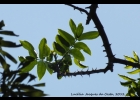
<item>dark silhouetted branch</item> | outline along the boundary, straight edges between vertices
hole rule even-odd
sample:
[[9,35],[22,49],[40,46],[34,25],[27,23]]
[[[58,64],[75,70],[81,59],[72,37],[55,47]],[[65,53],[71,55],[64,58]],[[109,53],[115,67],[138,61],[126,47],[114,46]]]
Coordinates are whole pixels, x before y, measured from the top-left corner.
[[112,50],[110,46],[112,44],[110,44],[106,34],[104,30],[103,26],[100,21],[96,13],[96,9],[98,8],[98,4],[92,4],[88,7],[86,7],[86,9],[90,9],[89,14],[85,9],[78,7],[77,7],[71,4],[64,4],[70,6],[74,8],[74,10],[76,9],[80,11],[81,12],[87,13],[86,14],[87,16],[86,25],[88,25],[92,19],[93,23],[94,22],[97,29],[101,37],[105,50],[103,50],[104,53],[105,51],[107,55],[105,56],[108,58],[108,62],[106,67],[104,68],[106,69],[92,70],[90,71],[86,70],[88,71],[83,71],[71,73],[61,74],[61,75],[65,76],[69,76],[84,75],[89,75],[91,74],[104,72],[105,74],[109,69],[112,73],[113,71],[114,62],[115,63],[119,63],[121,64],[133,66],[135,68],[140,68],[140,64],[136,63],[135,63],[121,59],[117,58],[116,59],[114,54],[113,56]]

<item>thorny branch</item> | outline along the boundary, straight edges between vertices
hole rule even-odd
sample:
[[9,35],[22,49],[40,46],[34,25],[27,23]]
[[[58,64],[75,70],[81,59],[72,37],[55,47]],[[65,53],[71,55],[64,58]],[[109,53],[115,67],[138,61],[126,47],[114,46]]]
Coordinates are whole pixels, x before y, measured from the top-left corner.
[[86,14],[87,16],[86,25],[88,25],[92,19],[93,23],[94,22],[97,29],[100,35],[103,42],[103,47],[104,45],[105,50],[102,51],[105,52],[106,52],[108,60],[107,66],[103,69],[97,69],[99,70],[93,69],[90,71],[86,70],[88,71],[80,71],[72,73],[64,73],[66,74],[61,73],[62,76],[71,76],[82,75],[80,76],[85,75],[89,75],[90,77],[90,74],[99,73],[103,72],[106,73],[109,69],[112,73],[113,71],[113,67],[115,62],[116,63],[127,65],[130,65],[134,67],[135,68],[140,68],[140,65],[137,63],[135,63],[121,59],[115,57],[115,55],[113,55],[112,50],[110,46],[112,44],[110,44],[106,34],[102,25],[96,13],[96,9],[98,8],[98,4],[91,4],[91,6],[85,8],[88,9],[86,8],[90,9],[89,14],[85,9],[78,7],[77,7],[71,4],[64,4],[74,8],[74,10],[76,9],[80,11],[81,12],[87,13]]

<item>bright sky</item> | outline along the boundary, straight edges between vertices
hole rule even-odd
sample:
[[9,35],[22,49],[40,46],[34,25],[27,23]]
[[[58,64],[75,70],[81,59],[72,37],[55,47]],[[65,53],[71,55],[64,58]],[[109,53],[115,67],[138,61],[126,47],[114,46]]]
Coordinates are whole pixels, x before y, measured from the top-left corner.
[[[87,16],[84,13],[82,14],[78,11],[68,6],[61,4],[20,4],[14,4],[8,5],[2,4],[4,5],[0,5],[0,20],[4,20],[6,26],[2,29],[8,30],[12,30],[16,34],[21,35],[18,37],[12,37],[3,35],[5,40],[12,40],[18,44],[20,40],[26,40],[33,44],[33,45],[38,53],[38,45],[41,40],[44,36],[47,40],[48,45],[52,48],[52,44],[55,39],[56,34],[58,33],[57,30],[59,28],[64,30],[72,34],[69,25],[69,21],[71,17],[74,20],[76,24],[82,23],[84,27],[84,32],[97,30],[93,22],[91,21],[89,25],[85,25]],[[137,52],[140,56],[139,40],[140,28],[140,15],[139,8],[140,10],[140,5],[121,4],[99,4],[99,8],[97,9],[97,13],[99,18],[103,25],[109,39],[109,41],[112,45],[111,46],[114,54],[116,54],[116,57],[124,59],[124,55],[133,56],[132,53],[133,50]],[[64,77],[60,80],[58,80],[56,74],[51,75],[47,72],[40,82],[37,78],[35,82],[28,83],[33,84],[45,82],[46,86],[41,89],[52,97],[60,96],[64,97],[68,97],[73,96],[70,94],[76,93],[80,93],[85,95],[86,93],[91,94],[89,93],[95,94],[104,93],[102,94],[109,93],[114,93],[114,97],[116,93],[127,93],[127,87],[123,87],[120,85],[120,81],[125,82],[125,81],[121,79],[118,75],[119,74],[123,75],[127,75],[133,78],[138,78],[140,75],[129,75],[125,72],[132,71],[124,69],[124,65],[118,64],[114,64],[114,72],[108,71],[106,74],[102,73],[97,74],[93,74],[89,76],[85,75],[83,77],[79,76],[73,77]],[[88,69],[96,68],[98,69],[106,67],[107,60],[105,51],[103,53],[104,48],[102,46],[102,41],[100,37],[95,40],[89,40],[85,41],[90,48],[92,52],[92,57],[84,53],[86,60],[82,63],[90,67]],[[24,48],[20,47],[21,48],[5,48],[3,49],[10,53],[18,60],[18,56],[28,56],[28,52]],[[73,72],[81,69],[76,66],[77,65],[72,65],[70,71]],[[7,60],[11,65],[11,69],[16,69],[19,63],[16,65],[11,62],[12,61]],[[77,6],[85,8],[90,4],[77,4]],[[37,75],[37,71],[36,67],[30,72]]]

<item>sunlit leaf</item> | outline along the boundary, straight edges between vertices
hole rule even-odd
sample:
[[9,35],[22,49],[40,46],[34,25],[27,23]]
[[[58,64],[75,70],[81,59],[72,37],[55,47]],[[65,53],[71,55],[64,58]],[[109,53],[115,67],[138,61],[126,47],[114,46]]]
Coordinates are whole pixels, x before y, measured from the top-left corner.
[[139,62],[139,58],[137,54],[135,54],[137,53],[133,51],[133,55],[135,59],[135,60]]
[[33,58],[37,58],[37,54],[35,50],[31,51],[28,51],[30,56],[35,57]]
[[86,66],[80,63],[80,61],[78,61],[78,60],[74,58],[74,63],[81,68],[87,68],[89,66]]
[[34,46],[33,48],[32,44],[27,41],[24,41],[20,40],[20,42],[24,48],[28,50],[29,51],[34,51]]
[[122,75],[118,74],[119,76],[125,80],[130,81],[135,81],[135,79],[130,78],[127,76]]
[[22,71],[20,72],[28,72],[32,70],[37,63],[37,61],[35,60],[31,62],[29,64],[20,70]]
[[69,25],[70,27],[75,37],[76,37],[76,31],[75,33],[76,27],[76,26],[73,20],[71,19],[70,18]]
[[41,60],[39,62],[38,60],[37,68],[37,72],[39,80],[41,80],[43,76],[44,76],[46,71],[46,67],[45,63]]
[[75,40],[73,36],[63,30],[59,29],[58,28],[58,33],[71,45],[73,45],[75,42]]
[[137,83],[134,81],[133,80],[132,85],[135,89],[137,87]]
[[25,61],[25,58],[22,56],[18,56],[20,62]]
[[125,82],[121,82],[119,83],[123,86],[129,87],[128,86],[132,84],[132,81],[129,81]]
[[0,34],[5,35],[16,36],[20,36],[13,33],[15,32],[11,31],[7,31],[3,30],[5,31],[0,31]]
[[47,44],[45,44],[44,51],[43,57],[44,56],[46,57],[50,55],[51,51]]
[[124,69],[129,69],[134,67],[128,65],[124,67],[126,68]]
[[45,83],[38,83],[40,84],[35,84],[31,86],[40,87],[45,86]]
[[65,49],[58,44],[59,43],[53,42],[53,47],[55,52],[62,56],[63,55],[64,55],[66,51],[65,50]]
[[90,32],[86,32],[81,35],[78,39],[79,41],[84,40],[88,40],[95,39],[99,36],[99,32],[97,31],[88,31]]
[[132,57],[129,57],[124,55],[124,56],[127,61],[136,62]]
[[91,55],[91,51],[87,45],[85,43],[81,42],[76,42],[74,45],[75,48],[81,49],[88,54]]
[[38,47],[39,51],[39,55],[40,59],[44,59],[44,56],[43,56],[45,52],[44,51],[45,45],[47,42],[47,41],[44,37],[40,42]]
[[140,73],[140,69],[136,69],[136,70],[129,72],[126,73],[130,74],[135,74]]
[[83,55],[80,51],[79,49],[75,48],[76,49],[71,49],[70,52],[71,55],[75,58],[81,61],[84,61],[85,59]]
[[77,26],[75,33],[76,31],[76,37],[78,38],[82,35],[84,28],[82,25],[82,23],[78,24],[78,28]]
[[10,60],[14,62],[16,65],[17,62],[15,58],[11,55],[5,51],[1,50],[0,51],[3,55],[4,56],[5,56]]
[[48,62],[44,62],[44,63],[46,67],[48,72],[51,74],[53,73],[53,71],[49,66]]
[[56,39],[55,37],[56,42],[66,50],[68,50],[70,46],[70,45],[62,36],[58,35],[56,35]]

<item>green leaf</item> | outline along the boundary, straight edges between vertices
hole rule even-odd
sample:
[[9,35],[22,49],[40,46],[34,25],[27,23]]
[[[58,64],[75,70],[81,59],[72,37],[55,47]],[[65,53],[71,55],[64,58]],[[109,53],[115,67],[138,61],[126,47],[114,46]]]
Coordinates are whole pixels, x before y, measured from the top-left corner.
[[78,38],[82,35],[84,28],[82,25],[82,23],[78,24],[78,27],[76,29],[76,37]]
[[17,85],[21,88],[20,89],[26,92],[34,91],[34,87],[29,85],[21,84]]
[[43,91],[36,89],[37,90],[31,93],[31,97],[40,97],[45,96],[47,95],[43,93]]
[[6,63],[5,59],[0,55],[0,62],[5,71],[7,70],[8,72],[9,68]]
[[53,47],[55,52],[62,56],[63,55],[64,55],[66,51],[65,50],[65,49],[58,44],[59,43],[53,42]]
[[45,59],[50,62],[53,60],[53,52],[55,51],[51,51],[51,52],[47,58]]
[[37,84],[32,85],[34,86],[39,87],[45,86],[45,83],[41,83]]
[[70,46],[70,45],[62,36],[58,35],[56,35],[56,39],[55,37],[56,42],[66,50],[68,50]]
[[28,61],[27,60],[20,62],[20,63],[18,67],[20,67],[22,65],[21,69],[22,69],[29,65],[32,61]]
[[129,69],[134,67],[128,65],[124,67],[126,68],[124,69]]
[[47,41],[44,37],[40,42],[38,47],[39,51],[39,55],[40,59],[44,59],[44,51],[45,45]]
[[0,22],[0,30],[2,30],[2,27],[6,26],[5,25],[3,20],[1,21]]
[[44,53],[45,51],[44,56],[46,56],[46,57],[50,55],[51,51],[47,44],[45,44],[44,51]]
[[20,83],[27,78],[29,74],[27,73],[24,73],[20,74],[20,75],[14,82],[14,84]]
[[85,43],[81,42],[78,42],[74,44],[74,47],[80,49],[81,49],[88,54],[91,55],[91,51],[87,45]]
[[137,88],[137,83],[133,81],[132,84],[133,87],[136,88]]
[[132,84],[132,81],[129,81],[125,82],[120,82],[121,85],[124,86],[128,87],[129,86]]
[[20,62],[25,61],[25,58],[22,56],[18,56]]
[[16,45],[16,43],[9,41],[0,40],[0,46],[7,47],[20,47],[22,45]]
[[2,55],[7,57],[8,59],[12,61],[16,64],[17,62],[15,58],[11,55],[5,51],[1,50],[0,51],[2,54]]
[[20,40],[20,42],[24,48],[28,50],[29,51],[33,52],[34,50],[34,48],[31,43],[27,42],[29,41],[24,41]]
[[133,88],[129,88],[131,89],[128,91],[130,97],[135,97],[135,95],[136,97],[135,92]]
[[135,79],[130,78],[126,76],[118,74],[119,76],[125,80],[130,81],[135,81]]
[[37,54],[35,50],[31,51],[28,51],[30,56],[35,57],[33,58],[37,58]]
[[135,74],[140,73],[140,69],[136,69],[136,70],[129,72],[126,73],[130,74]]
[[5,35],[16,36],[20,36],[15,34],[14,35],[13,31],[0,31],[0,34]]
[[60,79],[64,76],[58,75],[57,75],[57,79],[61,80]]
[[34,57],[30,56],[26,56],[26,58],[25,56],[26,60],[30,61],[34,61],[36,59]]
[[73,45],[75,42],[75,40],[73,36],[63,30],[59,29],[58,28],[58,33],[71,45]]
[[74,63],[81,68],[87,68],[89,66],[86,66],[80,63],[80,61],[78,61],[78,60],[74,58]]
[[124,54],[125,59],[128,61],[135,62],[135,60],[131,57],[125,56]]
[[128,93],[124,96],[129,96],[129,93]]
[[84,61],[85,59],[83,55],[80,51],[79,49],[75,48],[76,49],[71,49],[70,52],[71,55],[75,58],[81,61]]
[[66,61],[66,64],[71,65],[72,65],[72,61],[71,56],[67,54],[67,56],[66,54],[63,60],[64,64]]
[[28,82],[28,83],[32,81],[33,80],[35,80],[36,76],[31,74],[29,76],[30,78]]
[[31,62],[29,64],[20,70],[22,71],[20,72],[28,72],[32,70],[37,63],[37,61],[35,60]]
[[46,71],[46,67],[45,63],[41,60],[39,62],[38,60],[37,71],[37,72],[39,80],[41,80],[44,75]]
[[[20,92],[21,94],[27,97],[39,97],[46,96],[48,94],[44,94],[43,91],[42,91],[38,89],[35,89],[33,86],[21,84],[19,86],[21,90],[26,91],[24,92]],[[15,93],[16,93],[16,92],[15,91]]]
[[70,26],[72,33],[73,31],[73,33],[76,38],[76,31],[75,33],[76,27],[76,26],[73,20],[71,19],[70,18],[69,25]]
[[133,51],[133,55],[136,61],[139,62],[139,58],[137,54],[135,54],[137,53]]
[[48,62],[44,62],[48,72],[51,74],[53,73],[53,70],[49,67],[49,63]]
[[95,39],[99,36],[99,32],[97,31],[88,31],[90,32],[86,32],[81,35],[78,39],[79,41],[84,40],[88,40]]

